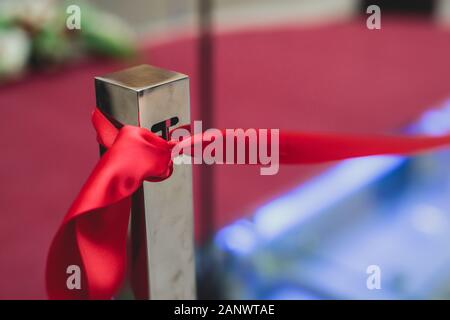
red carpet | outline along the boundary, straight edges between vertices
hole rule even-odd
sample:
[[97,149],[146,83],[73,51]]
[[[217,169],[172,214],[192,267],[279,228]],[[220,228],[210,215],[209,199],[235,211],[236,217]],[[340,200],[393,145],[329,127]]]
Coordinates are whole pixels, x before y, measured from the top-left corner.
[[[217,73],[216,127],[262,127],[354,132],[387,132],[411,122],[427,107],[437,103],[450,95],[450,61],[450,32],[443,31],[425,21],[390,21],[384,18],[381,32],[366,30],[364,21],[310,28],[283,27],[275,29],[242,31],[218,36],[216,53]],[[0,141],[2,152],[0,171],[0,211],[2,216],[0,226],[0,298],[45,298],[44,283],[44,263],[49,244],[62,217],[96,161],[98,154],[94,133],[90,123],[90,113],[95,103],[92,77],[121,68],[118,64],[96,61],[53,74],[35,74],[20,82],[0,87]],[[252,210],[258,204],[297,184],[321,168],[315,167],[282,167],[277,176],[260,176],[257,167],[217,167],[216,200],[216,223],[219,227]],[[171,43],[147,48],[144,57],[145,62],[179,71],[190,75],[194,119],[198,119],[195,104],[197,100],[196,71],[196,39],[181,39]],[[240,188],[234,187],[236,180]]]

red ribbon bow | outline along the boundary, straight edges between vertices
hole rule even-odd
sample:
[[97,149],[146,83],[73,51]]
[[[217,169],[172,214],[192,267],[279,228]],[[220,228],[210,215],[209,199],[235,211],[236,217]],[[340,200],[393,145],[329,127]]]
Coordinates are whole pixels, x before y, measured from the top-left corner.
[[[121,285],[125,274],[126,262],[126,245],[131,202],[130,197],[141,185],[145,181],[160,181],[169,177],[172,171],[171,149],[177,142],[164,140],[146,129],[132,126],[124,126],[119,130],[96,108],[92,118],[98,137],[98,142],[108,149],[100,159],[66,215],[51,245],[47,260],[46,276],[48,296],[54,299],[111,299]],[[346,158],[382,154],[407,154],[450,144],[450,135],[435,137],[402,137],[338,135],[289,132],[279,132],[280,164],[303,164],[345,159]],[[66,284],[68,276],[66,270],[71,264],[81,267],[81,289],[69,290]],[[185,145],[210,142],[201,136],[191,138],[182,142]],[[222,131],[226,140],[226,132]]]

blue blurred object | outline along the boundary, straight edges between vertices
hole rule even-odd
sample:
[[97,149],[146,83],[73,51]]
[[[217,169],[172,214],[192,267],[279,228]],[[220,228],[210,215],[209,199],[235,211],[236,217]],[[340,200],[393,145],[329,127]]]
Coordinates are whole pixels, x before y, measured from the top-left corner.
[[[221,277],[224,298],[234,299],[450,299],[450,174],[449,170],[450,152],[441,150],[414,157],[367,157],[343,161],[320,175],[258,208],[250,218],[240,220],[224,228],[217,233],[214,244],[217,258],[225,275]],[[408,128],[408,133],[442,134],[450,131],[450,100],[441,108],[429,111],[415,124]],[[366,272],[371,265],[379,266],[382,288],[370,290],[367,285],[367,280],[370,275]]]

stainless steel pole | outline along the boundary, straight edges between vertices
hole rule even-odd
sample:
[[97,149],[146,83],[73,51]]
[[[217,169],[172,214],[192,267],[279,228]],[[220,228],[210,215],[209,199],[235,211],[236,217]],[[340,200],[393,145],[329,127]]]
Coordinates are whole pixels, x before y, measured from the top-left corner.
[[[142,188],[133,196],[132,220],[142,223],[145,219],[145,243],[132,243],[133,246],[147,245],[148,283],[150,299],[194,299],[196,295],[193,232],[193,214],[192,169],[190,165],[177,165],[171,177],[162,182],[154,183],[144,182]],[[95,78],[97,107],[119,127],[126,124],[146,128],[166,138],[168,131],[178,126],[190,123],[189,79],[186,75],[146,65],[142,65]],[[131,227],[131,233],[138,231],[137,227]]]

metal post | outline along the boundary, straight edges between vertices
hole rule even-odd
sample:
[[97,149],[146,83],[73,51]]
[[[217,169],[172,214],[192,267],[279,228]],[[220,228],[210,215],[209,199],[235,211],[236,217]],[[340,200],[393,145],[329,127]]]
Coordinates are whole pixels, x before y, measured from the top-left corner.
[[[142,187],[133,197],[131,234],[136,233],[144,226],[142,223],[145,219],[145,241],[142,237],[133,237],[132,246],[146,245],[149,295],[151,299],[194,299],[196,290],[195,285],[193,226],[192,168],[188,165],[178,165],[170,178],[162,182],[154,183],[144,182]],[[127,124],[146,128],[166,138],[168,130],[190,123],[189,94],[189,80],[186,75],[146,65],[139,66],[95,78],[97,107],[115,123],[119,126]],[[141,225],[136,228],[136,222]],[[135,243],[140,241],[145,243]]]

